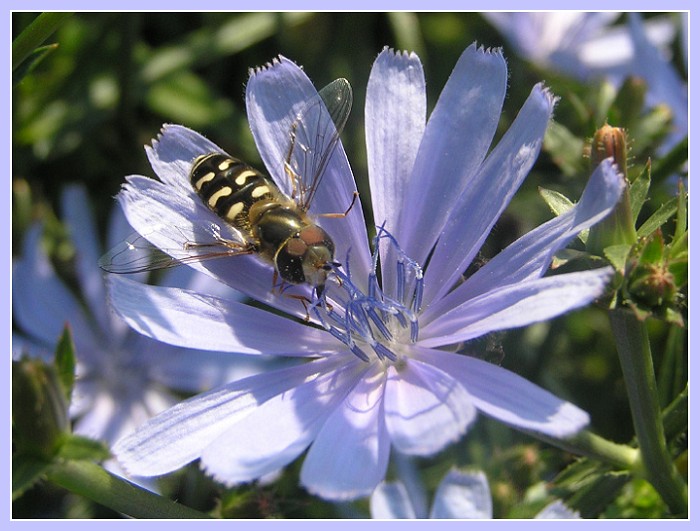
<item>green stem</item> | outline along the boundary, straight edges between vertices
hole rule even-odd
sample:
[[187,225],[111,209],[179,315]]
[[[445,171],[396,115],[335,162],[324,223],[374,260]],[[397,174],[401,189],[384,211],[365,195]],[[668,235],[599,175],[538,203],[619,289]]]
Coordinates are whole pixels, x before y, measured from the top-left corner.
[[13,71],[61,25],[65,19],[72,15],[72,13],[60,12],[41,13],[36,19],[15,38],[12,44],[12,69]]
[[654,487],[674,514],[683,517],[687,514],[687,486],[673,464],[667,449],[657,391],[650,346],[646,326],[631,313],[623,310],[612,310],[610,314],[611,327],[615,338],[630,405],[633,422],[645,470],[645,477]]
[[532,436],[570,453],[591,458],[608,464],[617,469],[633,471],[638,468],[639,456],[639,451],[631,447],[611,442],[586,430],[584,430],[567,439],[559,439],[535,432],[527,432]]
[[182,519],[197,519],[210,518],[210,516],[148,491],[106,471],[92,462],[71,460],[58,460],[49,469],[47,473],[48,479],[74,493],[81,495],[116,511],[137,518]]

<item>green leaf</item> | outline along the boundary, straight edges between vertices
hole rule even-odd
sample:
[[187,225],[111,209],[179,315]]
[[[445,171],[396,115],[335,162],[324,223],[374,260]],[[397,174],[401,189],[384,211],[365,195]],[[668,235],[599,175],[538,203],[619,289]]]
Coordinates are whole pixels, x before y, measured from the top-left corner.
[[56,460],[47,471],[47,479],[52,482],[74,493],[85,497],[114,510],[136,518],[188,519],[210,518],[210,516],[161,496],[138,486],[121,477],[108,472],[98,465],[85,460]]
[[574,203],[564,195],[556,191],[540,187],[538,190],[540,195],[544,200],[555,215],[561,215],[574,207]]
[[688,264],[687,260],[678,260],[680,261],[669,263],[668,268],[669,272],[673,275],[674,279],[674,284],[679,288],[683,287],[687,284],[688,280]]
[[605,466],[585,458],[581,458],[560,473],[553,483],[552,494],[564,500],[569,507],[580,512],[582,518],[593,518],[597,516],[617,497],[624,486],[630,479],[630,475],[625,472],[612,472]]
[[677,200],[673,199],[663,204],[655,213],[651,215],[637,231],[639,237],[644,237],[648,236],[665,223],[671,218],[678,208]]
[[549,154],[560,169],[568,176],[573,176],[584,168],[583,150],[584,152],[584,142],[573,134],[564,126],[555,121],[551,121],[547,129],[543,143],[543,147]]
[[682,239],[686,235],[687,237],[687,203],[688,199],[683,182],[679,182],[678,204],[677,208],[676,225],[671,245],[674,246],[676,242]]
[[12,500],[14,501],[20,497],[37,482],[40,480],[50,465],[50,463],[36,458],[25,453],[19,453],[12,456]]
[[189,34],[177,45],[159,47],[145,63],[141,73],[142,80],[147,84],[163,79],[176,72],[195,67],[199,68],[240,52],[277,33],[281,24],[285,24],[288,29],[304,22],[314,15],[309,12],[276,13],[265,12],[243,14],[226,20],[218,27],[207,27]]
[[636,226],[636,221],[647,198],[648,191],[651,183],[651,169],[650,164],[647,164],[639,175],[631,184],[629,189],[630,197],[631,212],[633,221]]
[[[574,207],[574,203],[564,195],[556,191],[539,187],[539,193],[549,207],[552,212],[557,216],[562,214]],[[581,242],[585,244],[588,238],[589,230],[587,229],[580,232],[578,237]]]
[[640,264],[657,264],[661,262],[664,256],[664,244],[662,232],[657,229],[653,234],[646,238],[642,241],[643,245],[641,252],[639,256]]
[[604,251],[605,256],[614,268],[620,273],[624,273],[626,265],[627,258],[632,247],[630,244],[619,244],[617,245],[613,245],[605,248]]
[[688,138],[687,136],[677,144],[660,159],[654,161],[654,168],[655,180],[662,183],[669,177],[675,174],[679,174],[683,172],[683,167],[688,159]]
[[168,116],[174,121],[188,124],[194,127],[201,127],[222,121],[232,115],[233,107],[230,102],[213,94],[207,85],[201,78],[190,72],[183,71],[155,83],[148,89],[147,100],[150,109],[164,116]]
[[102,442],[76,435],[72,435],[66,438],[59,452],[59,457],[72,460],[80,460],[101,461],[111,458],[111,451]]
[[53,52],[57,50],[59,44],[51,44],[34,49],[25,62],[24,60],[21,64],[12,74],[12,83],[13,87],[17,85],[28,74],[37,68],[37,67],[43,60],[45,58]]
[[70,402],[75,378],[75,366],[76,362],[74,345],[72,339],[72,335],[69,326],[66,325],[57,345],[55,352],[55,363],[60,382],[64,389],[67,401]]
[[46,38],[47,38],[73,13],[59,12],[41,13],[28,27],[24,29],[12,43],[12,71],[16,70],[29,56],[33,54],[38,47],[42,45]]

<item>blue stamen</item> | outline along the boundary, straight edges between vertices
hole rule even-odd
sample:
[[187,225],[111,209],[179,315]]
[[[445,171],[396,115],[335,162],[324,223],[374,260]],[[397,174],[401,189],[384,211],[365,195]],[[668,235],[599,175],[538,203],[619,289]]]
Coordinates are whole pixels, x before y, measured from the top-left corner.
[[[407,330],[410,342],[415,343],[418,339],[419,330],[418,315],[422,302],[424,282],[422,270],[418,263],[408,257],[401,249],[396,239],[381,225],[374,239],[374,250],[372,254],[372,270],[368,273],[367,294],[353,282],[349,265],[349,253],[347,254],[344,268],[337,263],[329,263],[338,281],[339,292],[334,293],[335,302],[327,304],[325,290],[311,306],[321,325],[337,339],[347,346],[353,354],[365,362],[369,362],[370,358],[360,345],[365,344],[373,350],[378,360],[388,360],[394,363],[398,358],[397,353],[392,350],[391,343],[401,339],[400,329]],[[382,240],[388,240],[396,255],[396,298],[391,297],[381,290],[377,277],[377,272],[379,265],[379,250]],[[339,306],[343,310],[339,313],[333,309]]]
[[405,279],[405,265],[400,258],[397,262],[397,300],[402,302],[404,301]]
[[393,362],[396,361],[397,357],[393,352],[380,342],[376,342],[371,345],[377,355],[381,359],[388,359]]
[[351,351],[359,358],[363,361],[365,362],[369,362],[370,360],[369,356],[368,356],[355,344],[354,343],[351,347]]
[[392,334],[386,326],[382,318],[379,317],[376,313],[375,308],[369,306],[366,310],[367,314],[385,339],[390,342],[393,338]]

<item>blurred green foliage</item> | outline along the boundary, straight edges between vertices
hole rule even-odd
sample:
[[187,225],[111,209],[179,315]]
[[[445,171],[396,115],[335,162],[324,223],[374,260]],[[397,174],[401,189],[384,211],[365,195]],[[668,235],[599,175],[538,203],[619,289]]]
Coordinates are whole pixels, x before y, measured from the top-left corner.
[[[262,167],[246,121],[244,95],[249,70],[282,54],[303,66],[318,88],[340,76],[348,78],[354,89],[356,103],[342,138],[362,196],[368,196],[363,125],[365,89],[373,60],[384,46],[418,51],[425,69],[430,110],[461,52],[474,41],[486,47],[504,47],[510,73],[509,88],[498,136],[507,129],[535,83],[544,80],[561,99],[540,159],[486,245],[483,256],[487,259],[516,237],[552,216],[537,192],[540,187],[556,190],[568,198],[579,198],[590,170],[583,153],[587,140],[607,118],[637,134],[632,160],[643,166],[668,124],[663,108],[640,113],[637,84],[629,82],[622,97],[607,85],[585,85],[532,67],[513,54],[496,31],[478,13],[349,13],[85,12],[66,17],[44,43],[40,61],[21,67],[12,100],[13,253],[19,252],[23,232],[33,219],[45,220],[52,257],[61,263],[61,225],[54,214],[61,189],[69,182],[85,183],[102,228],[126,174],[153,175],[143,149],[167,121],[193,127],[233,154]],[[503,356],[503,365],[590,412],[594,431],[616,442],[628,442],[634,436],[615,349],[604,312],[589,308],[493,339]],[[427,487],[432,490],[452,463],[483,468],[490,480],[496,517],[532,516],[546,501],[534,494],[531,485],[543,486],[568,464],[571,457],[482,417],[467,438],[432,459],[419,462]],[[298,487],[298,462],[269,487],[243,487],[223,494],[191,466],[163,480],[164,492],[193,507],[227,517],[337,517],[337,507],[312,497]],[[113,517],[113,513],[46,484],[32,489],[14,504],[14,518]],[[686,380],[687,335],[664,323],[655,323],[650,332],[669,403]],[[629,484],[607,516],[658,516],[660,502],[645,485]],[[13,13],[13,39],[34,21],[38,13],[18,12]],[[645,210],[668,201],[674,192],[657,183]],[[366,502],[358,502],[344,511],[366,511]],[[668,163],[666,175],[679,167]]]

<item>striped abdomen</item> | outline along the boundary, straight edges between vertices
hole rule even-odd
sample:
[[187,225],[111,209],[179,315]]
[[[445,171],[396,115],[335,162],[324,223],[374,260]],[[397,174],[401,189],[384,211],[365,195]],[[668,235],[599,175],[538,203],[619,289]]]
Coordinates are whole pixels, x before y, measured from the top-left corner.
[[[252,237],[251,228],[252,223],[250,210],[253,205],[258,204],[256,210],[265,210],[265,205],[271,207],[279,204],[281,195],[276,186],[268,177],[241,161],[219,153],[211,153],[198,157],[195,161],[190,175],[192,185],[197,193],[216,214],[250,237]],[[253,218],[261,213],[254,212]]]
[[257,255],[272,265],[283,280],[292,284],[308,283],[316,289],[317,296],[321,296],[334,254],[334,244],[327,232],[313,222],[299,206],[281,192],[269,178],[241,161],[219,153],[211,153],[199,157],[195,160],[190,174],[192,186],[205,203],[220,217],[242,232]]

